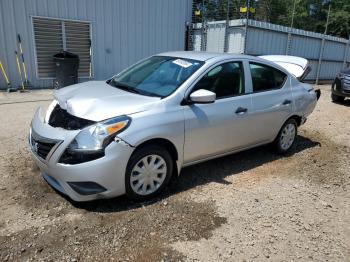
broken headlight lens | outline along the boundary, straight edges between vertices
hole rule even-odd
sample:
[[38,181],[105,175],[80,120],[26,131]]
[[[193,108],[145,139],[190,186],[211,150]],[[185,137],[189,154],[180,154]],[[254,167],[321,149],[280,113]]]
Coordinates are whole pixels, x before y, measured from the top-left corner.
[[53,100],[49,106],[46,113],[44,121],[46,122],[44,123],[49,123],[49,120],[52,112],[58,103],[58,101],[57,100]]
[[68,148],[68,151],[74,152],[91,153],[98,151],[102,151],[114,139],[117,134],[121,132],[127,128],[131,121],[129,117],[125,116],[121,116],[115,118],[109,119],[87,127],[80,131],[80,132],[71,143]]

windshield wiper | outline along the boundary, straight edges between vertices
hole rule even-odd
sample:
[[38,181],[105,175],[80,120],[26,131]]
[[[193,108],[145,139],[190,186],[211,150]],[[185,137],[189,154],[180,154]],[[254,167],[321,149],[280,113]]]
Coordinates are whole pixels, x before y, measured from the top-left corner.
[[107,83],[113,86],[121,89],[126,91],[134,93],[148,96],[161,97],[161,96],[156,94],[141,90],[126,84],[121,82],[116,81],[113,79],[112,79]]
[[116,81],[112,79],[109,83],[109,84],[113,86],[121,89],[124,90],[134,93],[140,94],[140,92],[136,89],[133,87],[123,83],[119,82]]

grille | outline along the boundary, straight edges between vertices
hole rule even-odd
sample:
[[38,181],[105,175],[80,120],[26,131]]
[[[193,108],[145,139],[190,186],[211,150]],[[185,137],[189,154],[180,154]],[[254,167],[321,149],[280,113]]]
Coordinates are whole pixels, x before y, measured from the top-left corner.
[[59,127],[68,130],[78,130],[95,123],[97,123],[93,121],[84,119],[74,116],[70,114],[65,110],[63,109],[58,105],[56,105],[51,114],[49,120],[49,124],[53,127]]
[[344,75],[344,83],[348,85],[350,85],[350,75]]
[[51,150],[56,144],[56,142],[46,142],[40,141],[36,139],[32,136],[31,138],[31,142],[33,150],[37,155],[43,159],[47,159],[46,158]]

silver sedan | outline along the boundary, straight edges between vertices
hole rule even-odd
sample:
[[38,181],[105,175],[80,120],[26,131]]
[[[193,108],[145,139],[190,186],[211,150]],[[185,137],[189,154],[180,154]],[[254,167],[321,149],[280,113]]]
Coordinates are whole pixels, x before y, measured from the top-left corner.
[[156,55],[145,59],[105,81],[92,81],[74,85],[58,90],[53,94],[55,98],[44,115],[40,107],[35,114],[30,127],[29,144],[34,159],[41,171],[44,178],[51,186],[76,201],[87,201],[100,198],[109,198],[124,194],[133,199],[145,199],[153,197],[165,187],[173,175],[178,175],[183,167],[269,143],[273,144],[277,152],[284,153],[291,149],[296,139],[298,126],[303,124],[316,105],[318,94],[310,85],[301,82],[309,70],[307,60],[298,57],[278,56],[255,57],[240,55],[194,52],[169,52]]

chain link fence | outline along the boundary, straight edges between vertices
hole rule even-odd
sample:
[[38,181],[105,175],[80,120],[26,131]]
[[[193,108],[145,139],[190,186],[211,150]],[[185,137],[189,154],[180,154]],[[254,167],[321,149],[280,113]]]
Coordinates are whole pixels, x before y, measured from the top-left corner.
[[[342,22],[338,18],[339,9],[346,13],[347,7],[350,11],[350,3],[345,5],[336,0],[337,5],[329,0],[317,1],[307,0],[193,0],[192,13],[192,23],[188,28],[189,30],[187,48],[190,50],[198,50],[206,51],[208,29],[210,31],[210,25],[214,22],[224,29],[228,29],[233,20],[240,20],[247,27],[249,27],[248,19],[261,22],[265,22],[277,25],[318,33],[324,33],[338,37],[349,38],[350,25],[345,24],[343,28],[336,23]],[[222,49],[227,51],[227,39],[221,37],[218,41],[223,47]],[[327,20],[329,12],[331,18],[329,26]],[[199,37],[201,38],[200,44],[194,40]],[[330,9],[331,3],[333,6],[334,11]]]
[[[188,25],[187,50],[237,53],[255,55],[276,54],[301,56],[309,60],[313,65],[313,73],[309,76],[317,82],[319,78],[331,79],[336,74],[335,70],[340,70],[349,62],[349,41],[338,36],[348,35],[347,30],[340,32],[332,15],[330,1],[282,0],[193,0],[192,13],[192,23]],[[332,32],[326,32],[330,25]],[[337,36],[328,35],[335,32]]]

